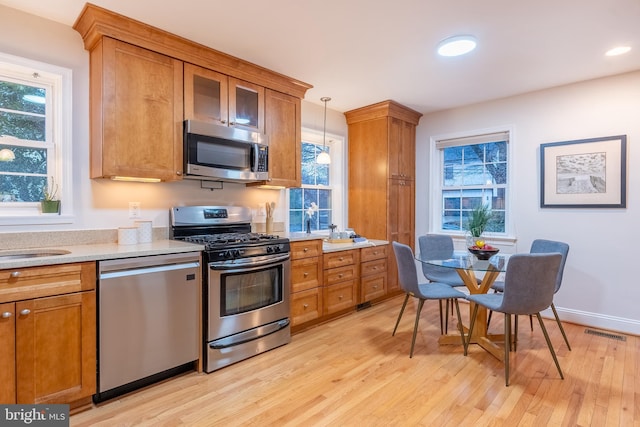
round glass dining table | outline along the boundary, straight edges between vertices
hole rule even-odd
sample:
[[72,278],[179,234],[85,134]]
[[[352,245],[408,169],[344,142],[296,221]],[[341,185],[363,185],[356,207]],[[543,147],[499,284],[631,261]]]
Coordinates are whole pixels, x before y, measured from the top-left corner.
[[[455,269],[471,294],[487,293],[501,272],[505,272],[508,266],[509,254],[496,254],[488,260],[480,260],[469,252],[454,252],[453,257],[446,259],[423,259],[420,253],[415,257],[419,262],[450,269]],[[480,305],[477,313],[475,326],[470,342],[479,345],[500,360],[504,360],[504,349],[496,344],[496,342],[504,342],[504,334],[489,334],[487,326],[487,309]],[[460,336],[458,332],[442,335],[439,339],[439,344],[460,344]],[[473,314],[474,303],[470,303],[469,317]],[[476,273],[483,274],[482,279],[478,282]],[[464,333],[468,335],[468,327],[463,325]]]

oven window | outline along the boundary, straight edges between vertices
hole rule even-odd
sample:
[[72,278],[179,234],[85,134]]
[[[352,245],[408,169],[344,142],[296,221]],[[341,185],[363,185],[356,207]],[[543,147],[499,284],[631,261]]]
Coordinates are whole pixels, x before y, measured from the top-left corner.
[[269,306],[282,301],[282,266],[278,266],[260,270],[242,273],[226,274],[221,276],[221,316],[227,316],[247,312]]

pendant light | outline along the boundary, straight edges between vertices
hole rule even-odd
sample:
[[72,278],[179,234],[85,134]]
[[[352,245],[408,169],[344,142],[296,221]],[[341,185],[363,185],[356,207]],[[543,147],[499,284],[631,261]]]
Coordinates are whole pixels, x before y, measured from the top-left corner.
[[326,120],[327,106],[327,102],[331,100],[331,97],[322,97],[321,99],[324,103],[324,116],[323,139],[323,148],[322,152],[318,156],[316,160],[318,164],[331,164],[331,159],[329,154],[326,150]]

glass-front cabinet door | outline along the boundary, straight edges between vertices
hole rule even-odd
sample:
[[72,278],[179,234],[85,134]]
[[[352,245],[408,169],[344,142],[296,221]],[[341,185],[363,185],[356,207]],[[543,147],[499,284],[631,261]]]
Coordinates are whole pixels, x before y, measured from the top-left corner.
[[214,71],[191,64],[184,63],[184,85],[185,119],[201,121],[225,126],[236,127],[252,131],[264,132],[264,88],[255,84],[230,77]]
[[228,126],[228,76],[223,74],[187,63],[184,63],[184,85],[185,119],[190,120],[195,120]]
[[256,131],[264,133],[264,100],[265,92],[264,87],[248,82],[229,77],[229,120],[230,126],[238,127],[252,131]]

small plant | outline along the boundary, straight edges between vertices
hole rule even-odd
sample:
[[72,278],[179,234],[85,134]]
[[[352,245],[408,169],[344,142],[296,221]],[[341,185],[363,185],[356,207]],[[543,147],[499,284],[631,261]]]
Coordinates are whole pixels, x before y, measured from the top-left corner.
[[488,205],[481,205],[473,210],[470,215],[467,222],[466,228],[469,233],[474,237],[479,237],[484,233],[485,229],[492,217],[492,213]]
[[57,195],[59,188],[58,184],[55,181],[54,176],[50,177],[50,182],[47,182],[43,187],[43,200],[46,201],[53,201],[57,200]]

